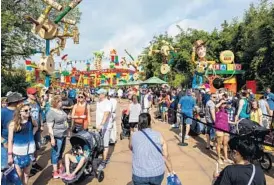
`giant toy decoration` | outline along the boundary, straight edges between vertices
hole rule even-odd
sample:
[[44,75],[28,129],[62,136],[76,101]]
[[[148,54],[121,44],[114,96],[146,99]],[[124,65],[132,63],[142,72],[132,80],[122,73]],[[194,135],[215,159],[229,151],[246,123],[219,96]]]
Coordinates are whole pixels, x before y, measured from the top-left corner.
[[98,70],[102,70],[102,59],[104,55],[104,52],[102,51],[96,51],[98,52],[93,52],[93,53],[95,56],[95,63],[94,61],[95,69]]
[[125,49],[126,54],[130,57],[132,61],[128,63],[127,62],[124,57],[125,63],[129,66],[127,67],[132,66],[133,66],[135,70],[135,73],[133,74],[133,78],[136,82],[141,77],[143,73],[143,69],[141,63],[142,65],[142,56],[138,56],[136,61],[133,56]]
[[160,49],[154,49],[154,45],[151,45],[149,49],[149,56],[151,56],[155,53],[159,53],[162,54],[163,58],[163,62],[161,66],[161,73],[163,74],[167,74],[170,70],[170,65],[172,65],[176,56],[176,49],[168,42],[164,40],[161,41],[162,47],[161,45]]
[[[48,5],[43,12],[37,20],[28,15],[23,16],[25,19],[33,24],[32,32],[37,35],[41,38],[46,40],[46,49],[45,56],[43,55],[40,61],[39,68],[47,74],[46,86],[48,87],[50,84],[50,80],[49,76],[53,73],[55,69],[55,65],[53,55],[54,54],[60,55],[59,49],[64,49],[67,37],[73,37],[74,43],[77,44],[79,43],[79,32],[77,27],[75,26],[71,34],[67,33],[68,31],[68,25],[75,25],[76,21],[64,18],[67,14],[79,4],[83,0],[74,0],[70,2],[68,6],[66,6],[63,10],[63,6],[53,0],[42,0]],[[54,21],[49,20],[49,15],[52,8],[56,9],[58,11],[62,11],[55,19]],[[55,47],[50,53],[50,40],[57,38],[57,36],[60,40],[56,49]],[[64,33],[60,33],[60,27],[58,27],[59,21],[65,23]]]
[[[212,69],[212,64],[216,63],[213,61],[207,61],[206,58],[206,44],[205,42],[201,40],[197,40],[194,44],[192,55],[192,62],[195,63],[196,66],[192,83],[192,88],[199,88],[203,85],[204,81],[203,77],[207,69]],[[195,61],[195,57],[196,53],[198,56],[198,61]]]

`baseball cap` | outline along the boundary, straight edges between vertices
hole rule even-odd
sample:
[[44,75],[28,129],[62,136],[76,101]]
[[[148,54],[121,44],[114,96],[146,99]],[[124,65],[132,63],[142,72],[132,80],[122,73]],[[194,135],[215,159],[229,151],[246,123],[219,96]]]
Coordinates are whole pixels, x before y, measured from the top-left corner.
[[97,94],[107,94],[107,91],[104,89],[99,89],[97,92]]
[[27,94],[32,94],[33,95],[37,93],[37,92],[36,88],[30,87],[31,88],[27,88]]

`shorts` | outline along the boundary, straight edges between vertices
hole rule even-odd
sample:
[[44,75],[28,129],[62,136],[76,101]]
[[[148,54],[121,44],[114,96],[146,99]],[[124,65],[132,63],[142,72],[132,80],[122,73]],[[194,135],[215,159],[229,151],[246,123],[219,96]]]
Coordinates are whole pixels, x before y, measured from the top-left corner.
[[39,130],[38,129],[34,135],[34,139],[36,148],[36,150],[39,150],[41,147],[41,131]]
[[109,129],[102,129],[102,133],[104,145],[105,148],[108,148],[109,146],[110,138],[111,134],[111,130]]
[[161,107],[161,112],[164,113],[162,112],[167,112],[168,111],[168,107]]
[[27,155],[21,155],[23,156],[19,155],[14,155],[14,164],[18,165],[21,169],[23,169],[27,167],[31,164],[33,157],[33,156],[29,154]]
[[191,125],[192,123],[192,119],[191,118],[187,118],[185,121],[186,126],[187,125]]
[[229,136],[229,134],[221,131],[216,131],[216,136],[218,137]]
[[205,133],[209,135],[211,135],[214,129],[212,128],[213,124],[214,123],[207,123],[206,127],[205,128]]

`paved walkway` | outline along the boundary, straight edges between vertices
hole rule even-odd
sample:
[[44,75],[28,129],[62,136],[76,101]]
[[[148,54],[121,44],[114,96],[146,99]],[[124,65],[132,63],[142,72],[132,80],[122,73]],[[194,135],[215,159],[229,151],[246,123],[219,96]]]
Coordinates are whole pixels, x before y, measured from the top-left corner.
[[[183,185],[211,185],[212,175],[215,168],[215,160],[216,156],[215,152],[209,151],[205,149],[205,143],[203,138],[199,136],[198,137],[190,138],[188,142],[190,146],[184,147],[178,146],[179,138],[175,130],[170,130],[169,126],[158,121],[157,123],[152,125],[153,129],[160,131],[164,136],[168,143],[169,153],[170,154],[174,170],[182,181]],[[131,185],[131,152],[128,147],[128,138],[118,142],[115,147],[111,159],[110,163],[105,170],[105,178],[103,182],[99,183],[97,179],[87,179],[81,184],[98,185]],[[47,184],[52,185],[56,185],[63,184],[61,180],[51,179],[51,174],[52,168],[50,164],[50,150],[48,146],[39,160],[39,164],[45,167],[43,171],[38,173],[30,179],[30,184],[39,185],[43,185]],[[127,108],[127,104],[125,101],[118,106],[117,115],[117,124],[120,132],[121,114],[123,109]],[[267,180],[267,184],[274,184],[274,172],[271,170],[272,177],[266,175]],[[92,114],[92,121],[95,122],[95,111]],[[70,144],[67,142],[66,152],[70,149]],[[162,184],[166,184],[165,180]]]

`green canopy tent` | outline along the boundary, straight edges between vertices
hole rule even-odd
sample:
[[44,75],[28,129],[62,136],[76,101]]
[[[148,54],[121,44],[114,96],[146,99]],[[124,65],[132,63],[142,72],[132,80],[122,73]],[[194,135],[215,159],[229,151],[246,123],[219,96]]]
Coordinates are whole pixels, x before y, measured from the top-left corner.
[[128,84],[122,81],[121,81],[117,84],[115,85],[118,86],[126,86]]
[[152,77],[142,82],[141,84],[166,84],[168,83],[160,79],[159,78],[154,76],[155,77]]
[[107,84],[100,84],[99,87],[109,87],[111,85]]
[[138,80],[136,81],[131,81],[126,84],[128,86],[138,85],[142,83],[144,81]]

